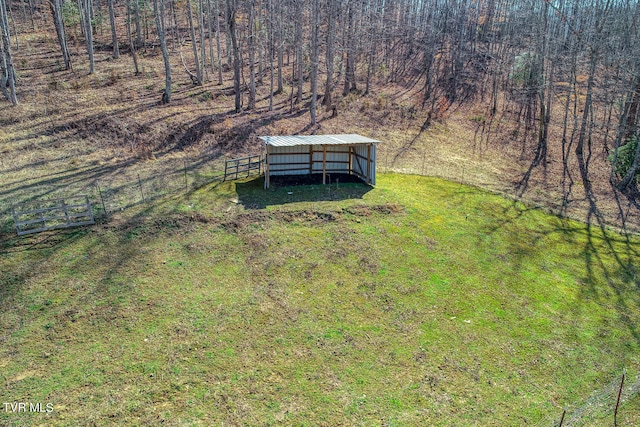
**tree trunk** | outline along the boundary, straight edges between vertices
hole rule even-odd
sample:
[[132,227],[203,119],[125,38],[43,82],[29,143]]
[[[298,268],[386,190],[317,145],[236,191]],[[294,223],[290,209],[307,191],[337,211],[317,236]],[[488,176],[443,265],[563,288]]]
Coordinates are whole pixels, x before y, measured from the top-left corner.
[[[226,64],[228,67],[232,67],[233,59],[232,43],[231,36],[229,29],[228,21],[229,17],[228,16],[226,17],[227,21],[227,25],[225,26],[226,38],[225,36],[226,52]],[[233,0],[235,5],[235,0]],[[228,9],[227,12],[228,14]]]
[[171,36],[172,52],[175,52],[176,48],[181,48],[182,44],[181,36],[180,36],[178,19],[176,9],[177,9],[174,1],[169,1],[169,15],[168,19],[170,24],[172,38]]
[[142,0],[133,0],[135,3],[135,17],[136,39],[136,47],[139,48],[142,46],[142,30],[140,16],[140,1]]
[[317,121],[316,115],[317,107],[318,79],[318,55],[319,57],[318,49],[318,34],[320,22],[319,21],[320,9],[319,0],[313,0],[313,4],[311,12],[311,94],[310,117],[311,125],[315,125]]
[[202,71],[200,61],[199,61],[197,45],[196,41],[191,4],[191,0],[186,0],[187,8],[187,12],[189,24],[190,35],[191,37],[192,47],[196,69],[196,80],[194,83],[201,87],[202,83]]
[[71,69],[70,55],[68,50],[64,25],[62,17],[61,7],[60,0],[48,0],[52,15],[57,36],[64,62],[65,66],[65,70]]
[[368,31],[370,34],[368,50],[369,51],[367,68],[366,83],[364,95],[368,95],[370,91],[371,79],[373,72],[376,53],[376,40],[378,36],[377,31],[377,26],[374,22],[374,17],[376,13],[376,9],[372,6],[368,14],[369,19],[368,26]]
[[29,4],[30,13],[31,29],[34,30],[35,28],[34,14],[35,10],[34,0],[28,0]]
[[8,15],[8,20],[10,18],[13,29],[15,45],[15,49],[19,52],[19,45],[18,34],[14,17],[13,18],[12,5],[12,0],[9,0],[7,5],[6,3],[6,8],[5,13],[9,14]]
[[235,103],[235,112],[238,113],[242,111],[241,98],[240,81],[241,77],[240,66],[240,56],[237,39],[236,30],[236,0],[227,0],[227,25],[231,40],[233,57],[234,81]]
[[255,69],[255,7],[254,0],[249,0],[248,31],[248,48],[249,70],[249,89],[247,109],[251,110],[255,109],[256,103],[256,92]]
[[201,53],[200,51],[201,59],[201,72],[203,80],[206,81],[208,80],[208,76],[206,64],[207,63],[206,54],[205,36],[204,29],[204,5],[203,0],[199,0],[198,20],[199,32],[200,43]]
[[164,0],[153,0],[154,11],[157,30],[163,57],[165,69],[165,88],[162,100],[163,103],[169,103],[171,99],[171,85],[172,83],[169,56],[166,43],[164,19]]
[[592,108],[592,101],[594,82],[598,53],[594,51],[591,55],[590,65],[585,99],[585,103],[583,109],[583,114],[580,128],[578,136],[578,140],[575,151],[578,156],[582,156],[584,148],[584,144],[586,139],[586,131],[591,108]]
[[127,37],[131,52],[134,65],[135,73],[134,73],[137,77],[140,73],[138,62],[138,58],[136,48],[133,42],[131,27],[131,5],[127,2],[127,22],[126,20]]
[[15,70],[13,64],[11,50],[11,44],[9,27],[9,23],[7,17],[7,12],[5,0],[0,0],[0,29],[2,41],[2,48],[0,53],[2,57],[2,75],[0,75],[0,88],[5,96],[13,105],[17,105],[18,103],[15,84]]
[[638,105],[640,102],[640,73],[636,78],[635,88],[632,95],[626,119],[624,138],[625,141],[632,136],[637,132]]
[[357,90],[355,75],[355,50],[353,36],[354,17],[353,4],[349,4],[347,16],[347,31],[345,43],[346,58],[345,79],[343,90],[343,96],[346,96],[349,92]]
[[93,40],[93,29],[91,17],[91,0],[84,0],[84,6],[83,4],[84,12],[85,38],[86,42],[89,60],[89,74],[93,74],[95,71],[94,53]]
[[220,34],[220,30],[219,7],[218,0],[214,0],[215,4],[215,9],[216,31],[216,42],[218,69],[218,85],[222,85],[223,81],[222,74],[222,66],[221,51]]
[[215,66],[213,48],[213,28],[212,19],[211,0],[206,0],[207,10],[207,34],[209,41],[208,46],[209,44],[209,54],[211,69],[211,74],[215,73]]
[[327,22],[326,47],[326,62],[327,74],[325,84],[323,103],[325,106],[326,111],[330,111],[333,105],[332,94],[333,85],[335,37],[336,26],[337,4],[334,0],[327,0],[328,13]]
[[[539,118],[538,145],[534,163],[537,167],[541,162],[546,169],[548,137],[548,132],[551,115],[553,79],[553,62],[549,60],[547,35],[548,33],[548,20],[549,6],[546,2],[543,15],[543,27],[539,37],[537,58],[535,62],[536,66],[534,73],[535,84],[537,85],[538,101],[540,103]],[[547,73],[546,62],[552,62],[548,66],[549,70]]]
[[268,51],[269,61],[270,79],[269,102],[269,111],[273,111],[274,84],[274,40],[274,27],[273,23],[274,17],[273,0],[267,0],[268,30]]
[[295,27],[296,37],[295,41],[297,65],[297,91],[296,104],[301,103],[303,95],[303,36],[302,25],[303,9],[302,0],[296,0],[295,4],[296,12]]
[[279,9],[278,30],[277,53],[278,74],[277,75],[277,86],[276,93],[279,94],[283,92],[283,75],[284,59],[283,61],[284,53],[284,41],[283,18],[282,6],[279,1]]
[[113,58],[118,60],[119,56],[119,48],[117,35],[116,28],[116,24],[114,6],[114,0],[108,0],[108,4],[109,14],[111,29],[113,49]]

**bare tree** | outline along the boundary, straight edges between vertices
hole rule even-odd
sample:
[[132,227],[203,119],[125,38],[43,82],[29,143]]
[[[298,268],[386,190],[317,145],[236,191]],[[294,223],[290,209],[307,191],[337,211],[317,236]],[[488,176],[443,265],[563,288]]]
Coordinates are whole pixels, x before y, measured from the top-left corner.
[[323,102],[327,111],[330,111],[333,105],[332,93],[333,87],[333,81],[335,53],[335,40],[336,22],[339,2],[336,0],[327,0],[327,19],[326,42],[326,65],[327,71]]
[[284,53],[284,16],[282,4],[282,0],[278,0],[278,18],[277,33],[278,35],[276,45],[277,43],[277,61],[278,65],[277,82],[277,86],[276,93],[278,94],[283,92],[283,83]]
[[222,62],[221,55],[220,32],[220,24],[219,9],[219,5],[218,0],[214,0],[215,8],[216,32],[216,38],[217,60],[218,80],[218,84],[221,85],[223,81],[222,74]]
[[[136,45],[138,48],[142,46],[142,29],[140,15],[140,1],[142,0],[133,0],[135,5],[134,10],[135,21],[136,39]],[[155,9],[155,5],[154,3],[154,7]]]
[[206,65],[207,61],[206,56],[205,42],[204,23],[204,5],[203,0],[199,0],[198,7],[198,17],[199,39],[200,44],[201,66],[201,71],[202,77],[204,81],[208,80],[207,68]]
[[138,58],[136,47],[133,41],[131,27],[131,3],[127,2],[127,16],[126,25],[128,42],[130,48],[135,70],[135,75],[139,75],[140,73]]
[[268,33],[268,47],[267,49],[269,60],[270,86],[269,91],[269,111],[273,111],[274,89],[274,39],[275,38],[274,31],[274,27],[273,22],[275,18],[274,13],[273,0],[267,0],[267,11]]
[[227,0],[227,25],[230,36],[232,46],[233,56],[234,83],[235,101],[235,110],[237,114],[242,111],[242,102],[240,84],[241,75],[240,66],[240,54],[237,40],[236,25],[236,19],[237,7],[236,0]]
[[160,42],[165,68],[165,87],[162,99],[162,103],[169,103],[171,100],[171,83],[172,85],[170,62],[166,43],[164,19],[164,0],[153,0],[153,4],[157,31]]
[[80,11],[82,27],[85,38],[86,45],[89,59],[89,74],[93,74],[95,71],[94,48],[93,43],[93,29],[91,13],[91,0],[83,0],[79,1],[80,7]]
[[117,34],[116,29],[116,25],[114,5],[114,0],[108,0],[109,15],[110,21],[113,49],[113,58],[118,60],[119,56],[119,48]]
[[251,110],[256,108],[256,92],[255,69],[255,47],[256,43],[255,24],[255,13],[256,15],[254,0],[249,0],[248,27],[248,49],[249,71],[249,88],[247,109]]
[[303,91],[303,69],[304,71],[303,62],[303,31],[302,27],[303,13],[303,0],[295,0],[295,37],[297,73],[297,89],[296,104],[298,104],[302,101]]
[[346,65],[344,78],[345,78],[342,95],[346,96],[349,92],[357,90],[355,71],[356,54],[354,35],[354,16],[355,0],[349,0],[347,7],[347,21],[345,25],[346,35],[344,42],[344,47],[346,58]]
[[196,69],[196,73],[194,83],[199,86],[201,86],[203,81],[202,72],[202,66],[198,56],[198,51],[193,20],[193,16],[191,4],[191,0],[186,0],[189,27],[192,47]]
[[311,15],[311,35],[310,39],[311,49],[311,96],[310,113],[311,125],[315,125],[317,121],[316,115],[317,105],[318,83],[318,66],[319,48],[318,44],[320,19],[320,0],[313,0]]
[[9,27],[9,23],[7,17],[7,6],[4,0],[0,0],[0,29],[2,41],[0,52],[2,63],[1,61],[2,68],[0,78],[0,88],[7,99],[14,105],[18,104],[15,85],[16,81],[15,71],[12,58],[11,49],[11,45]]
[[61,4],[61,0],[48,0],[48,1],[52,14],[55,28],[64,63],[64,69],[67,70],[71,69],[71,65],[70,56],[67,46],[67,41],[66,37],[65,28],[62,16]]

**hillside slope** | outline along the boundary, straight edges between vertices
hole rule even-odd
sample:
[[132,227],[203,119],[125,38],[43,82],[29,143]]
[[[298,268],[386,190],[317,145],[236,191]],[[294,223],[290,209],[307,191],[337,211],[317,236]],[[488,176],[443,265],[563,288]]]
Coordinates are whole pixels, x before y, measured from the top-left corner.
[[[640,370],[639,241],[563,219],[474,188],[434,178],[381,173],[376,189],[354,184],[262,190],[261,178],[207,185],[184,196],[172,196],[130,208],[93,227],[4,240],[0,249],[0,362],[5,388],[3,400],[52,403],[55,410],[50,414],[0,412],[1,424],[101,425],[283,425],[533,425],[548,417],[558,417],[566,404],[571,409],[627,369],[631,383]],[[621,426],[640,422],[640,403],[637,397],[623,404],[618,418]]]

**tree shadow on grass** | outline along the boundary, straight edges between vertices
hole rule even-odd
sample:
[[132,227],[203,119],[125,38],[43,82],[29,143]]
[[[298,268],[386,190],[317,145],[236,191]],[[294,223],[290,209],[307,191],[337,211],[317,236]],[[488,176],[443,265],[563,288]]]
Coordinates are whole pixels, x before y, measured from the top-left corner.
[[83,226],[64,229],[54,230],[22,236],[18,236],[15,232],[11,234],[7,233],[0,233],[0,255],[36,250],[54,249],[64,244],[67,244],[84,236],[88,233],[91,226]]
[[[592,193],[588,193],[591,209],[584,224],[558,216],[546,224],[529,222],[537,220],[529,215],[537,209],[524,206],[515,202],[502,210],[492,214],[493,218],[482,230],[483,234],[506,233],[513,236],[505,239],[506,247],[501,260],[508,263],[511,274],[520,275],[527,258],[538,258],[549,249],[548,243],[561,246],[572,245],[575,261],[582,260],[575,265],[578,269],[574,270],[569,266],[565,267],[561,261],[557,266],[553,260],[548,266],[541,261],[540,270],[541,274],[560,268],[556,273],[570,273],[575,281],[577,300],[568,308],[573,318],[580,319],[587,308],[594,303],[604,307],[610,307],[612,318],[616,319],[618,330],[626,329],[629,335],[636,343],[640,343],[640,329],[636,321],[640,308],[640,299],[637,294],[640,289],[640,241],[627,233],[621,234],[613,231],[606,227],[598,210]],[[584,335],[581,323],[575,323],[565,337],[580,337]],[[597,326],[598,333],[604,336],[608,335],[610,326],[604,324]],[[555,285],[551,280],[548,288],[551,291]],[[482,245],[482,239],[477,242]]]
[[238,196],[238,201],[247,209],[263,209],[268,206],[283,205],[288,203],[334,201],[353,199],[361,199],[374,188],[357,179],[347,179],[348,175],[334,176],[330,184],[323,185],[321,179],[317,183],[318,178],[315,173],[312,177],[302,176],[296,179],[297,183],[279,177],[274,181],[276,177],[272,177],[272,187],[264,190],[264,177],[262,176],[236,183],[236,189]]

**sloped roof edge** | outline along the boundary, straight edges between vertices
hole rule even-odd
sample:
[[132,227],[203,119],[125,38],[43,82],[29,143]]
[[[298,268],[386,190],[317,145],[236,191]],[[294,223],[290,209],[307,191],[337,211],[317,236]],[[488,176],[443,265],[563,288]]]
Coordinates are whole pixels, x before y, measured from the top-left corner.
[[289,146],[312,145],[344,145],[378,143],[381,141],[376,140],[356,134],[337,134],[335,135],[296,135],[274,136],[263,136],[259,137],[264,141],[266,145],[275,146]]

